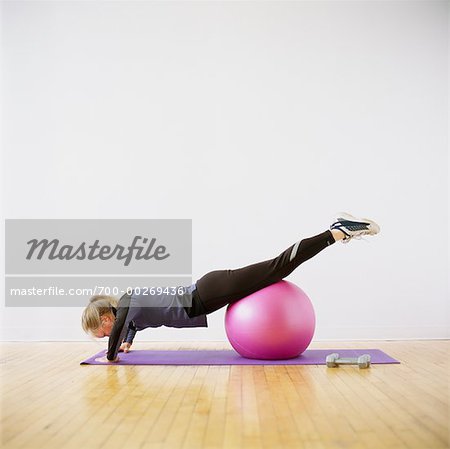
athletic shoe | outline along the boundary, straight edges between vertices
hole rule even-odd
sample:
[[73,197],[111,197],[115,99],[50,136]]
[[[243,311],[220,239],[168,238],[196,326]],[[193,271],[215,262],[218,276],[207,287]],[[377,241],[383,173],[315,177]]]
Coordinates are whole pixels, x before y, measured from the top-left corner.
[[348,243],[352,238],[361,239],[365,235],[374,235],[380,233],[380,227],[375,221],[364,218],[357,218],[349,214],[345,213],[339,213],[337,216],[336,221],[330,226],[330,230],[337,229],[343,232],[345,236],[341,243]]

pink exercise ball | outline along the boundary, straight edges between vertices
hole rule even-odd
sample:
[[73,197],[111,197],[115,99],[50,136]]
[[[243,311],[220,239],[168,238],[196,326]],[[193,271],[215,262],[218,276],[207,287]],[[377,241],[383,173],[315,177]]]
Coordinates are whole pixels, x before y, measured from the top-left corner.
[[291,282],[282,280],[255,292],[227,306],[225,317],[225,327],[227,336],[233,348],[243,357],[255,359],[268,359],[272,360],[293,358],[298,356],[306,350],[312,340],[315,329],[315,315],[313,306],[309,298],[303,290]]

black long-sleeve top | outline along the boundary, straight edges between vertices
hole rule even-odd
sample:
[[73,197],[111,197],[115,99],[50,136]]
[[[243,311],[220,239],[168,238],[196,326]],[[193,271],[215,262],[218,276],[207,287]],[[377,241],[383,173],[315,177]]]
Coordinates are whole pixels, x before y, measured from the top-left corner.
[[122,342],[132,343],[137,331],[150,327],[158,327],[162,326],[173,327],[208,327],[207,318],[205,314],[190,318],[187,314],[185,306],[191,303],[192,299],[192,293],[196,287],[195,283],[187,287],[183,287],[184,291],[181,295],[178,289],[176,293],[146,294],[124,294],[120,299],[117,308],[111,308],[115,316],[115,321],[109,337],[107,355],[107,359],[111,361],[115,360]]

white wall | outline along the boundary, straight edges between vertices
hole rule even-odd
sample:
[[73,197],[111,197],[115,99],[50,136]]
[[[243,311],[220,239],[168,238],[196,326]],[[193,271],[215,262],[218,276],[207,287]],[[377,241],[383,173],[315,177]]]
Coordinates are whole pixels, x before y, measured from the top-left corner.
[[[375,218],[383,227],[380,236],[329,247],[287,277],[307,291],[315,306],[317,317],[316,339],[396,339],[449,337],[448,242],[448,3],[444,1],[196,2],[18,2],[2,2],[2,107],[3,217],[13,218],[193,218],[193,278],[214,269],[235,268],[274,256],[296,241],[327,229],[336,211]],[[81,308],[2,308],[2,338],[16,340],[87,340],[80,327]],[[137,340],[226,340],[223,322],[225,308],[209,316],[209,329],[145,329]]]

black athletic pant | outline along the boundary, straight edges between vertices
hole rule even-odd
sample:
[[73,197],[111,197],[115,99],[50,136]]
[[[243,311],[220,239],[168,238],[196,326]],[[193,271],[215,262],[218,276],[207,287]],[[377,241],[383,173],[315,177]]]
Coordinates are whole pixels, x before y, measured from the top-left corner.
[[328,230],[322,233],[312,237],[304,239],[291,246],[275,258],[236,269],[217,270],[207,273],[196,282],[197,288],[193,292],[193,298],[192,307],[186,309],[190,317],[211,313],[254,292],[279,281],[287,276],[302,263],[311,258],[336,241],[331,232]]

